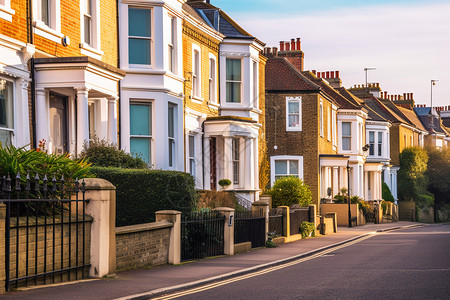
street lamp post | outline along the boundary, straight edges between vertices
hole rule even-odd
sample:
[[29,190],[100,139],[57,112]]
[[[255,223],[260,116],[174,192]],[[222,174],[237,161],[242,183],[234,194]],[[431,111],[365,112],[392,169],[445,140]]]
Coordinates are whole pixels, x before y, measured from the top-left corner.
[[440,80],[431,80],[431,107],[430,111],[432,112],[432,107],[433,107],[432,103],[434,102],[432,102],[433,98],[433,86],[436,84],[434,83]]
[[350,203],[351,205],[350,196],[351,198],[350,191],[350,172],[349,159],[347,162],[347,171],[348,187],[347,191],[348,199],[348,227],[352,227],[352,224],[351,207]]
[[367,88],[368,80],[368,71],[371,70],[376,70],[376,68],[364,68],[365,74],[365,85]]

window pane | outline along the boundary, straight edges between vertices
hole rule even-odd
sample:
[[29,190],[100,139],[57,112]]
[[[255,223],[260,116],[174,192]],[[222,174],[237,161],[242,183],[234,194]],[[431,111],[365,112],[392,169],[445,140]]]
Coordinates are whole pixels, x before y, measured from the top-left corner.
[[275,174],[278,175],[283,175],[288,174],[287,169],[287,161],[285,160],[276,160],[275,163]]
[[226,80],[236,81],[240,81],[241,79],[241,60],[239,59],[227,59],[226,62]]
[[298,114],[299,112],[299,102],[295,101],[291,101],[293,102],[289,102],[289,111],[290,115],[291,113]]
[[374,133],[375,132],[371,131],[369,133],[369,143],[374,143]]
[[189,136],[189,157],[194,157],[195,155],[195,143],[194,136],[190,135],[192,136]]
[[289,115],[289,127],[299,127],[299,115]]
[[170,105],[169,104],[168,111],[168,136],[172,138],[174,137],[174,106]]
[[13,101],[12,96],[13,98],[13,83],[5,80],[0,80],[0,127],[13,128]]
[[232,102],[237,103],[241,102],[241,84],[238,82],[227,82],[226,85],[226,101],[228,102]]
[[151,62],[150,47],[150,40],[146,39],[141,39],[129,38],[129,63],[132,64],[150,64]]
[[91,43],[91,17],[86,15],[84,17],[84,42],[90,45]]
[[151,10],[147,9],[141,9],[129,7],[129,13],[128,17],[129,21],[129,36],[151,37]]
[[169,146],[168,144],[169,152],[169,167],[172,167],[174,162],[174,149],[175,143],[173,139],[169,139]]
[[351,138],[347,137],[343,137],[342,140],[342,149],[345,150],[351,150]]
[[298,166],[299,164],[297,160],[290,160],[289,163],[289,174],[292,175],[298,175],[299,172],[298,172],[299,167]]
[[41,21],[45,24],[50,27],[50,0],[41,0],[41,17],[42,15]]
[[349,122],[342,122],[342,132],[343,136],[351,136],[351,123]]
[[145,104],[130,104],[130,135],[152,135],[151,105]]
[[131,153],[141,155],[144,160],[146,163],[150,163],[151,159],[151,143],[150,138],[132,138],[134,137],[130,138],[130,151]]

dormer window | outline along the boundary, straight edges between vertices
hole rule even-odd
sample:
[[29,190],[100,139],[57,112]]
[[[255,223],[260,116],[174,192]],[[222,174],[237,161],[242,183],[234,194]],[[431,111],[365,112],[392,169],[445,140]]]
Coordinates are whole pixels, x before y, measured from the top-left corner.
[[242,59],[233,59],[227,58],[226,61],[226,102],[235,103],[240,103],[241,101],[242,74]]

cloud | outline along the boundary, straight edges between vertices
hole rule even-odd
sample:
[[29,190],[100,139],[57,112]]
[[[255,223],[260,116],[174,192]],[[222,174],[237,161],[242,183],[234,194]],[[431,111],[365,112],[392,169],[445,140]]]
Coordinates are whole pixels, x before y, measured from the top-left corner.
[[369,73],[369,82],[380,82],[382,89],[392,94],[407,92],[414,92],[417,103],[429,104],[430,96],[430,79],[440,79],[433,89],[433,105],[450,105],[450,19],[448,15],[450,4],[442,3],[434,4],[405,4],[383,5],[337,9],[300,15],[287,12],[282,16],[268,18],[267,14],[233,14],[236,20],[243,28],[271,46],[278,46],[279,41],[298,37],[302,38],[302,49],[305,54],[305,68],[323,71],[330,70],[340,70],[344,86],[349,87],[354,84],[364,83],[363,67],[376,67],[377,69]]

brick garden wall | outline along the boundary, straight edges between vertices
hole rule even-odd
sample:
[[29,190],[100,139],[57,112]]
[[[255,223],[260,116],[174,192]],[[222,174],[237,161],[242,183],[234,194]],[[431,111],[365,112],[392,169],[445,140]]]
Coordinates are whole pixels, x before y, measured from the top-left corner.
[[150,223],[129,226],[117,227],[116,230],[116,265],[117,271],[122,271],[132,269],[165,264],[168,262],[169,241],[169,235],[171,228],[173,225],[166,222],[154,222]]

